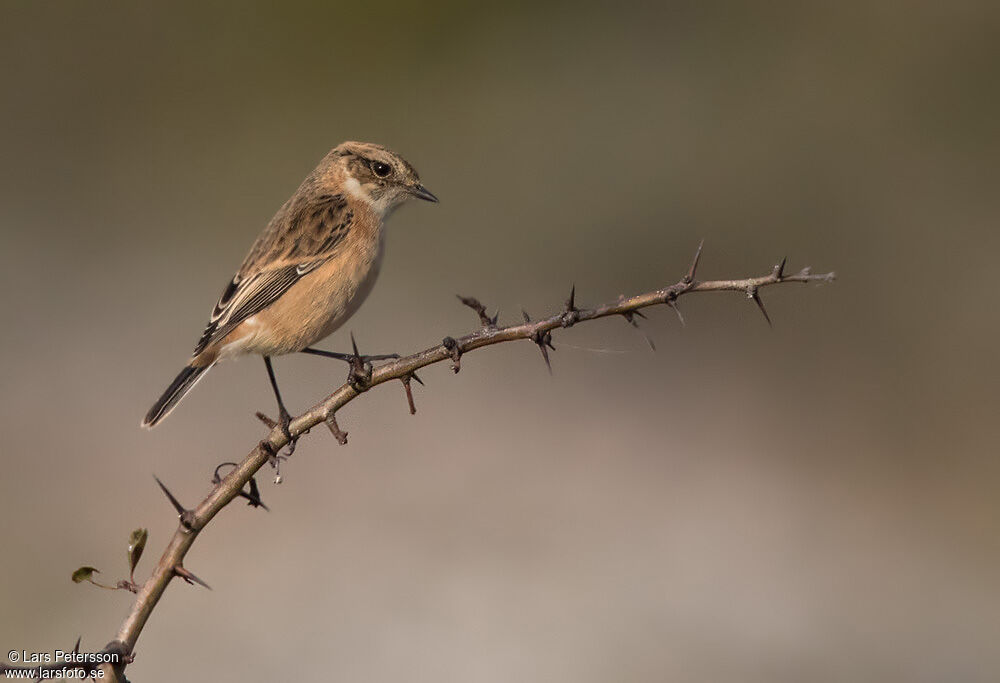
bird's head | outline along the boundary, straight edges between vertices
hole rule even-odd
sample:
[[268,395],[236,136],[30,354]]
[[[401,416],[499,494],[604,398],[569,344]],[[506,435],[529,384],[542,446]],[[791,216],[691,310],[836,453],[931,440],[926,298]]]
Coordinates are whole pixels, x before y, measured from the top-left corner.
[[381,145],[349,141],[337,146],[329,155],[330,161],[337,167],[344,192],[358,200],[368,203],[378,213],[386,215],[405,200],[412,197],[437,203],[437,197],[424,187],[415,169],[402,157]]

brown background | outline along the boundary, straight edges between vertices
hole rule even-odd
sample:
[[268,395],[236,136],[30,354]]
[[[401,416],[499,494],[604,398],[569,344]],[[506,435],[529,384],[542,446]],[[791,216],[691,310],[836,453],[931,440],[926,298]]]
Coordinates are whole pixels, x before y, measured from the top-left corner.
[[[73,568],[93,563],[109,581],[123,576],[128,530],[150,527],[146,572],[176,524],[150,474],[157,473],[188,503],[206,494],[213,465],[241,457],[263,433],[252,412],[274,409],[261,362],[251,358],[215,369],[160,429],[143,433],[138,420],[183,363],[222,287],[258,231],[325,151],[345,138],[383,142],[411,159],[442,204],[407,206],[394,216],[383,277],[351,327],[366,351],[415,351],[474,324],[453,294],[475,294],[512,319],[555,310],[573,282],[584,305],[660,286],[680,277],[699,238],[707,239],[703,277],[761,274],[780,258],[840,273],[834,286],[766,290],[774,331],[737,294],[688,297],[684,331],[666,308],[650,312],[656,355],[621,320],[604,321],[557,334],[551,379],[530,344],[513,344],[470,355],[458,377],[442,366],[425,371],[416,417],[408,416],[399,386],[381,388],[343,411],[349,447],[318,431],[303,441],[280,486],[262,481],[269,514],[234,504],[205,532],[187,561],[215,590],[171,586],[140,641],[133,680],[470,681],[994,681],[1000,674],[1000,579],[997,316],[1000,13],[995,2],[863,2],[513,4],[388,2],[245,8],[224,4],[4,2],[0,22],[3,152],[0,164],[0,282],[3,292],[0,507],[5,533],[0,554],[0,646],[30,650],[103,646],[125,615],[131,596],[70,584]],[[302,410],[344,379],[342,365],[296,356],[276,361],[289,405]],[[346,328],[324,345],[345,351]]]

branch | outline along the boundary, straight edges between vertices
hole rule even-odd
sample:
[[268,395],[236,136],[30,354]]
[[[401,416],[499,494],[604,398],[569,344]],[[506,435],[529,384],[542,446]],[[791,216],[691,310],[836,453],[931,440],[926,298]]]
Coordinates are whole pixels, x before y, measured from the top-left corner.
[[[785,283],[831,282],[835,273],[813,275],[808,267],[794,274],[786,274],[784,260],[765,275],[740,279],[699,281],[696,274],[702,248],[700,244],[687,274],[676,283],[661,289],[628,297],[591,309],[578,309],[575,303],[575,288],[561,311],[533,322],[525,312],[523,324],[498,327],[496,317],[489,317],[484,306],[474,299],[460,296],[461,301],[478,313],[481,328],[460,338],[445,337],[440,344],[374,367],[369,364],[360,373],[353,367],[349,380],[312,408],[291,421],[289,429],[292,442],[320,423],[326,423],[340,443],[346,443],[347,434],[340,429],[335,416],[338,410],[373,387],[395,380],[404,383],[411,413],[415,412],[409,380],[417,378],[415,372],[423,367],[450,360],[453,370],[458,373],[462,356],[480,348],[501,343],[527,339],[538,346],[547,364],[553,331],[580,323],[612,316],[622,316],[631,324],[637,326],[635,316],[642,317],[641,309],[658,305],[668,305],[680,315],[676,303],[682,296],[698,292],[737,291],[756,303],[770,325],[770,320],[759,294],[762,288]],[[225,476],[220,478],[217,470],[213,480],[214,486],[208,496],[192,509],[187,509],[157,480],[179,514],[180,524],[149,578],[139,590],[131,610],[109,648],[115,648],[130,656],[147,621],[171,580],[177,575],[187,581],[207,585],[184,568],[183,560],[199,534],[218,512],[238,496],[246,497],[255,506],[262,506],[253,477],[267,463],[277,464],[284,457],[277,454],[290,442],[281,429],[271,423],[271,433],[239,463],[234,465]],[[123,674],[106,667],[107,680],[125,681]],[[243,488],[250,483],[249,495]]]

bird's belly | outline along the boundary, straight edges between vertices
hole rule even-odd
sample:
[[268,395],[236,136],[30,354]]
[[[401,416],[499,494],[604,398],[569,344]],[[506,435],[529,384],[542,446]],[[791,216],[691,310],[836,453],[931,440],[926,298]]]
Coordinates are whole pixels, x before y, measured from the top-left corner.
[[243,323],[230,337],[232,341],[224,347],[222,356],[231,356],[253,353],[270,356],[297,352],[325,338],[342,325],[362,304],[371,291],[379,273],[383,250],[380,240],[378,246],[367,254],[343,254],[309,274],[293,286],[281,297],[267,308]]
[[380,270],[382,253],[381,247],[375,258],[363,276],[356,280],[352,280],[352,286],[345,292],[336,293],[332,296],[327,296],[325,300],[317,301],[318,310],[326,310],[328,314],[320,327],[316,332],[316,336],[308,345],[327,337],[340,327],[357,311],[371,293]]

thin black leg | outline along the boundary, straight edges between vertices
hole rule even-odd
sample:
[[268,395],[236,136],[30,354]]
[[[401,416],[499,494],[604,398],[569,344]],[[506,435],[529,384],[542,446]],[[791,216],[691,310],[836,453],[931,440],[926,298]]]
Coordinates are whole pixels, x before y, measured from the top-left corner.
[[394,359],[401,357],[397,354],[366,355],[356,356],[353,354],[348,354],[322,350],[309,347],[302,350],[303,353],[340,360],[348,362],[353,362],[355,358],[359,358],[365,362]]
[[290,415],[287,410],[282,399],[277,383],[271,360],[269,356],[263,356],[264,361],[272,388],[279,408],[279,418],[278,422],[282,430],[289,442],[289,454],[294,451],[295,446],[295,442],[292,438],[289,427],[290,425]]
[[346,361],[350,366],[347,380],[350,385],[359,391],[363,391],[371,378],[372,370],[371,361],[394,359],[400,358],[399,354],[361,355],[352,332],[351,336],[352,346],[352,354],[346,354],[321,350],[308,347],[302,350],[304,353]]

